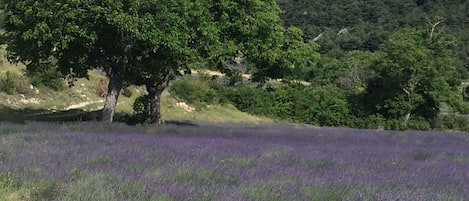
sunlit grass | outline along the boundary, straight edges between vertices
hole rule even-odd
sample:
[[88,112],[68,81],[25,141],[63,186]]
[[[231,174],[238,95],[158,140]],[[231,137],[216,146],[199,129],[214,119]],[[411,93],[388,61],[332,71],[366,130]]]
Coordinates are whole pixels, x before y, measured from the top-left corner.
[[[97,114],[87,112],[94,111],[98,112],[104,107],[104,97],[99,97],[96,93],[96,84],[105,79],[105,76],[96,71],[89,71],[89,77],[77,79],[73,86],[60,91],[56,91],[46,88],[37,88],[39,93],[31,96],[24,97],[20,94],[8,95],[4,93],[0,92],[0,99],[3,100],[0,104],[1,113],[0,120],[20,121],[29,120],[68,121],[92,120],[97,118]],[[162,119],[166,121],[202,121],[225,122],[272,122],[267,118],[254,116],[240,111],[233,106],[228,104],[222,105],[218,104],[195,108],[195,111],[188,111],[184,108],[178,106],[178,101],[165,91],[162,95],[161,102],[161,107]],[[130,115],[134,114],[133,107],[133,103],[137,97],[144,93],[143,88],[135,86],[128,86],[132,94],[130,97],[120,95],[116,107],[116,113],[119,115]],[[14,69],[20,73],[21,68],[9,65],[3,65],[2,70],[7,71]],[[39,103],[32,103],[22,104],[20,99],[38,99]],[[69,109],[81,110],[76,113],[68,111]]]
[[229,104],[219,105],[220,104],[212,105],[208,105],[202,108],[195,108],[195,111],[188,111],[183,108],[177,106],[177,100],[173,98],[167,93],[163,93],[162,98],[162,109],[161,107],[162,118],[165,120],[183,120],[202,121],[225,122],[273,122],[270,119],[251,115],[240,111],[233,106]]

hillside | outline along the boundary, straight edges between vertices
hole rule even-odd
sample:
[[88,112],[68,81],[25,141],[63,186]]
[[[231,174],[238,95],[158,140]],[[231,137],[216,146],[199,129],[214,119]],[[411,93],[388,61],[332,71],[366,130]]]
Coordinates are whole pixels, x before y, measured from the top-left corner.
[[[36,88],[28,84],[27,87],[31,87],[26,94],[17,93],[10,95],[0,91],[0,120],[11,120],[15,121],[32,120],[60,121],[79,120],[90,120],[96,118],[97,114],[103,105],[104,99],[96,94],[96,84],[106,78],[98,72],[89,71],[89,79],[83,78],[77,80],[72,87],[60,91],[56,91],[45,88]],[[168,121],[187,121],[185,120],[198,121],[233,122],[267,122],[272,121],[266,118],[257,117],[240,111],[231,105],[227,104],[222,105],[218,104],[212,105],[208,105],[203,108],[196,108],[172,97],[168,92],[164,92],[162,96],[162,112],[163,120]],[[130,115],[134,112],[132,108],[133,103],[136,98],[143,93],[143,89],[135,86],[130,86],[131,96],[127,97],[123,95],[119,96],[119,101],[117,105],[117,110],[118,116],[126,116]],[[12,72],[23,80],[28,80],[19,74],[23,67],[7,64],[0,67],[0,77],[4,77],[7,72]]]
[[372,0],[331,0],[327,1],[323,0],[312,1],[304,0],[276,0],[284,12],[282,16],[283,23],[288,26],[293,25],[301,28],[304,32],[307,39],[314,39],[321,47],[321,53],[332,53],[337,54],[337,51],[364,50],[374,51],[393,33],[400,29],[408,27],[421,28],[429,30],[436,22],[442,22],[436,27],[436,31],[454,35],[456,46],[455,50],[459,61],[458,65],[461,68],[469,69],[469,1],[461,0],[437,1],[439,0],[396,0],[392,1]]

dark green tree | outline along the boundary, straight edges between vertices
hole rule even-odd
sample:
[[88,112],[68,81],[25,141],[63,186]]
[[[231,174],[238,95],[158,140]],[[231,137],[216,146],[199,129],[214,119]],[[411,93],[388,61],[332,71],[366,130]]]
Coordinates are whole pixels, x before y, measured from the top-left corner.
[[76,77],[86,77],[88,69],[103,68],[110,80],[109,87],[103,112],[103,120],[112,121],[119,92],[122,87],[123,70],[132,67],[132,58],[139,55],[132,54],[136,43],[135,37],[122,30],[122,24],[115,23],[120,9],[126,6],[123,1],[33,1],[5,0],[3,5],[5,9],[5,31],[2,35],[2,43],[7,45],[8,57],[10,61],[24,63],[29,71],[34,72],[45,65],[56,66],[65,75],[72,75]]
[[172,78],[184,71],[189,73],[191,65],[206,61],[219,64],[242,54],[247,61],[258,65],[261,77],[282,77],[293,67],[307,65],[314,56],[315,43],[304,43],[301,31],[293,28],[286,30],[280,23],[280,10],[274,0],[235,1],[219,0],[145,1],[141,0],[77,1],[31,1],[5,0],[4,4],[5,8],[5,32],[2,37],[2,43],[6,44],[10,61],[25,63],[28,69],[34,69],[45,64],[56,66],[65,74],[72,74],[78,77],[86,76],[89,69],[103,68],[109,78],[109,88],[103,110],[103,120],[112,121],[118,97],[124,81],[130,84],[146,85],[149,96],[149,114],[151,123],[158,122],[160,118],[159,109],[159,97]]
[[372,109],[372,113],[377,113],[382,115],[388,119],[401,119],[406,122],[413,117],[430,120],[438,115],[441,103],[446,103],[450,106],[456,104],[461,97],[456,87],[461,83],[457,80],[456,71],[454,65],[454,57],[451,46],[454,45],[454,39],[442,33],[431,31],[412,29],[403,29],[393,34],[383,45],[380,49],[382,54],[375,69],[376,73],[376,77],[369,81],[364,102],[368,104]]

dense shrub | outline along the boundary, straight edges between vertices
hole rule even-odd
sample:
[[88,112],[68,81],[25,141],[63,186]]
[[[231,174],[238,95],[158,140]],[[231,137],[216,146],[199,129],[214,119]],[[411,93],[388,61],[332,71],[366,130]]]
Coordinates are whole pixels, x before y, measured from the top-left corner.
[[433,121],[433,127],[442,130],[452,130],[469,131],[469,124],[468,117],[464,115],[460,115],[452,113],[453,114],[443,114],[441,115]]
[[432,128],[431,126],[431,122],[421,117],[413,119],[412,119],[407,122],[407,128],[405,129],[420,130],[428,130]]
[[467,86],[463,88],[463,92],[462,93],[464,101],[469,101],[469,86]]
[[16,90],[16,88],[21,78],[17,75],[8,71],[0,80],[0,90],[10,95],[14,94],[14,93]]
[[151,118],[150,114],[148,113],[150,110],[150,97],[147,95],[142,95],[138,97],[137,97],[133,104],[133,106],[134,114],[126,119],[127,123],[131,124],[148,123],[150,123],[149,122]]
[[274,114],[268,109],[271,108],[271,94],[264,89],[259,87],[254,87],[247,85],[240,85],[235,88],[226,88],[221,92],[221,96],[225,98],[230,102],[237,108],[242,111],[244,111],[253,114],[270,116]]
[[12,95],[16,93],[21,94],[30,95],[34,93],[32,89],[31,90],[31,85],[28,79],[23,77],[19,75],[8,71],[4,76],[0,77],[0,91],[4,92],[10,95]]
[[204,79],[192,79],[185,77],[187,78],[182,78],[173,82],[170,86],[169,91],[173,97],[179,100],[182,100],[188,103],[197,105],[204,104],[213,104],[218,102],[219,98],[217,92],[211,85],[210,80]]
[[431,122],[423,118],[419,117],[413,118],[407,121],[403,119],[387,119],[381,115],[377,114],[373,114],[375,115],[370,115],[366,117],[357,117],[351,116],[350,120],[346,126],[358,128],[376,129],[383,130],[383,129],[390,130],[406,130],[410,129],[415,130],[427,130],[431,129]]
[[246,112],[258,115],[262,115],[277,119],[287,120],[295,122],[307,123],[324,126],[343,126],[346,124],[349,114],[347,102],[345,98],[333,87],[324,87],[316,88],[300,85],[302,84],[290,84],[275,88],[270,88],[254,87],[246,85],[242,85],[225,91],[223,95],[239,109]]
[[63,76],[61,72],[56,68],[55,68],[48,66],[50,64],[42,64],[45,66],[37,68],[33,72],[32,70],[28,71],[28,74],[31,80],[31,84],[37,87],[47,87],[57,91],[61,90],[65,88],[65,84],[63,80]]
[[[413,117],[407,121],[401,118],[391,119],[386,119],[382,114],[369,114],[364,110],[351,103],[350,97],[346,97],[342,91],[334,86],[307,86],[297,83],[293,83],[272,87],[255,86],[247,84],[238,84],[236,87],[224,86],[208,78],[204,79],[195,79],[183,78],[172,83],[170,90],[171,94],[177,98],[192,104],[207,104],[228,102],[234,105],[239,110],[252,114],[265,116],[274,119],[300,123],[304,123],[322,126],[340,126],[362,128],[396,130],[427,130],[434,128],[445,130],[469,130],[469,124],[464,116],[446,115],[441,116],[433,122],[422,117]],[[137,105],[136,111],[142,107]],[[356,110],[349,110],[352,106]]]
[[[306,113],[308,115],[301,119],[307,119],[306,123],[312,123],[317,125],[326,126],[344,126],[346,123],[349,116],[348,104],[346,98],[339,92],[337,88],[331,87],[323,87],[315,88],[309,87],[299,91],[297,94],[296,103],[295,105],[304,104],[303,108],[297,108],[295,111],[295,116],[299,116]],[[304,102],[299,101],[304,99]]]

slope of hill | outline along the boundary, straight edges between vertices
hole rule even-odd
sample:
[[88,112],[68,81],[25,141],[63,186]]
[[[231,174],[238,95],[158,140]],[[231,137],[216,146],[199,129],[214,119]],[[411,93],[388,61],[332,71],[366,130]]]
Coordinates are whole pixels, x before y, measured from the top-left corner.
[[[10,95],[0,91],[0,120],[10,120],[14,121],[35,120],[65,121],[78,120],[91,120],[96,118],[103,105],[104,99],[96,94],[96,84],[106,78],[97,72],[91,71],[89,74],[89,79],[82,78],[77,80],[72,87],[59,91],[55,91],[44,88],[36,88],[31,85],[26,86],[30,87],[31,93],[23,94],[17,93]],[[268,118],[257,117],[240,111],[231,105],[209,105],[204,108],[196,108],[185,103],[176,100],[166,91],[162,96],[162,112],[163,120],[168,121],[185,121],[189,120],[200,121],[231,122],[270,122]],[[143,93],[143,89],[135,86],[130,86],[131,96],[120,96],[117,107],[118,116],[128,115],[134,112],[132,106],[135,99]],[[0,77],[4,76],[6,71],[10,71],[24,79],[20,74],[21,68],[4,64],[0,69]]]

